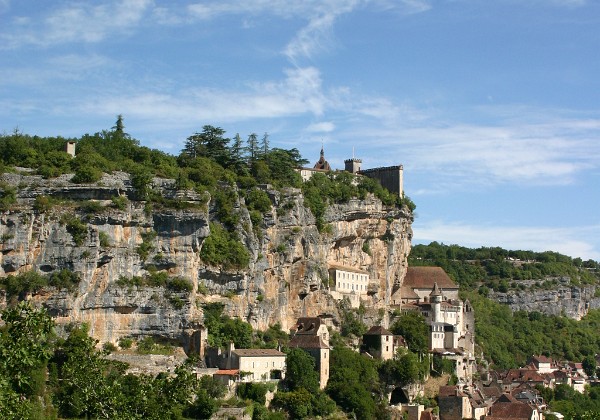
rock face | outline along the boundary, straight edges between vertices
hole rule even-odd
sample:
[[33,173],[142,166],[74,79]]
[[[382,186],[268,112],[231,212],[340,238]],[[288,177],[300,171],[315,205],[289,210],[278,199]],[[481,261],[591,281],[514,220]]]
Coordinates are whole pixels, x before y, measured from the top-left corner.
[[[186,210],[168,209],[153,210],[145,202],[136,200],[136,193],[127,174],[115,172],[93,185],[71,184],[68,175],[47,181],[38,176],[3,174],[0,180],[18,188],[16,205],[0,215],[0,277],[33,270],[43,274],[68,269],[80,274],[81,281],[74,291],[46,288],[29,298],[47,307],[60,326],[75,322],[88,322],[91,334],[102,342],[116,342],[120,337],[150,335],[185,342],[203,322],[202,304],[206,302],[223,302],[228,314],[247,320],[254,328],[263,329],[278,322],[284,330],[290,327],[300,315],[330,314],[335,320],[338,305],[329,292],[328,266],[332,264],[350,266],[368,272],[370,277],[369,293],[363,302],[367,310],[385,308],[394,285],[399,285],[406,271],[410,249],[412,214],[408,209],[386,208],[378,199],[371,197],[329,207],[324,218],[328,224],[324,232],[318,232],[313,214],[305,207],[300,189],[276,191],[264,186],[272,201],[272,210],[266,213],[259,227],[253,225],[242,198],[234,206],[240,217],[240,237],[251,255],[248,269],[230,271],[207,265],[199,257],[203,242],[209,235],[215,205],[206,196],[176,189],[174,180],[155,179],[153,187],[165,198],[186,204]],[[164,287],[137,286],[127,280],[150,272],[167,273],[169,277],[182,276],[194,283],[192,292],[175,291]],[[39,195],[62,199],[44,208],[39,207]],[[94,200],[96,208],[92,211],[81,206],[81,200]],[[128,197],[121,206],[115,206],[111,200],[117,197]]]
[[580,286],[570,285],[570,280],[567,278],[561,278],[558,286],[548,290],[536,289],[532,289],[524,291],[510,291],[506,293],[495,292],[491,291],[489,298],[496,300],[500,303],[509,305],[512,311],[516,311],[520,310],[530,312],[535,311],[551,315],[563,315],[578,320],[587,314],[590,309],[600,309],[600,298],[596,293],[597,286]]

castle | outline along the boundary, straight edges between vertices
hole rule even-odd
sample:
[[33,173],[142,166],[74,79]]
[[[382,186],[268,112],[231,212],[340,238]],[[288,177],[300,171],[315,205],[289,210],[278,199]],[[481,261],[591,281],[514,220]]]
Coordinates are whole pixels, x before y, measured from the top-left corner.
[[[344,161],[345,165],[345,171],[358,176],[364,176],[375,179],[385,188],[391,192],[396,194],[402,198],[404,192],[403,187],[403,165],[365,169],[361,169],[362,160],[354,157]],[[299,168],[298,171],[305,182],[315,173],[320,172],[328,172],[332,170],[330,165],[324,155],[324,148],[322,147],[320,153],[320,158],[312,168]]]

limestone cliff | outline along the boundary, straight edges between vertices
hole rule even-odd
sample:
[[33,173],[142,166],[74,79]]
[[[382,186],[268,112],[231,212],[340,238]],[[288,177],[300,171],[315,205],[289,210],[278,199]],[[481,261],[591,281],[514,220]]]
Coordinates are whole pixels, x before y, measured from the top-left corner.
[[[312,213],[304,205],[302,193],[297,189],[275,191],[264,185],[273,205],[271,211],[266,212],[260,226],[252,226],[250,215],[241,197],[234,208],[240,217],[239,235],[251,255],[249,267],[242,270],[225,270],[205,264],[199,256],[203,243],[210,233],[210,221],[214,218],[215,204],[204,194],[177,190],[173,180],[154,179],[153,188],[166,198],[185,203],[184,210],[165,208],[153,209],[139,199],[127,173],[115,173],[92,185],[71,184],[69,174],[50,180],[26,174],[2,174],[1,182],[17,187],[17,203],[0,215],[0,277],[34,270],[43,273],[52,273],[66,268],[80,274],[81,281],[74,291],[46,288],[29,298],[47,307],[60,325],[76,322],[88,322],[92,336],[103,342],[115,342],[122,336],[154,335],[185,342],[202,321],[202,303],[216,301],[223,302],[229,314],[246,320],[260,330],[279,321],[285,330],[301,315],[329,314],[336,319],[337,306],[329,291],[328,267],[332,264],[349,266],[368,272],[371,280],[363,305],[373,309],[386,308],[394,284],[398,285],[405,274],[410,247],[412,214],[408,209],[386,208],[378,199],[370,197],[328,207],[325,218],[328,225],[324,232],[318,232]],[[193,283],[193,292],[170,290],[164,287],[136,286],[119,280],[147,274],[149,270],[185,277]],[[41,210],[36,203],[36,196],[62,198],[56,203]],[[93,212],[76,205],[82,200],[93,200],[97,207]],[[81,220],[84,227],[75,235],[67,220]],[[128,197],[124,206],[113,206],[113,197]]]
[[[600,298],[597,293],[598,286],[590,285],[572,285],[568,277],[557,279],[557,285],[551,288],[545,289],[539,289],[531,288],[525,291],[511,291],[504,293],[492,291],[489,296],[490,298],[507,305],[514,311],[520,310],[530,312],[535,311],[551,315],[562,315],[578,320],[587,314],[590,309],[600,309]],[[541,284],[549,279],[535,281],[523,281],[522,283],[530,285],[537,283]]]

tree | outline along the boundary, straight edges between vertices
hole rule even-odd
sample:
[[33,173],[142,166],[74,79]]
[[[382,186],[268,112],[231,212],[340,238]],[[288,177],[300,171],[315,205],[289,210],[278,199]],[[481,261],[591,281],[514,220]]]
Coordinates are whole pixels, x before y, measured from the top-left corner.
[[247,143],[248,158],[250,166],[251,166],[258,157],[259,152],[257,134],[253,133],[248,136]]
[[268,154],[269,150],[269,137],[268,133],[265,132],[261,140],[261,153],[263,156]]
[[0,331],[0,379],[5,378],[14,392],[30,397],[39,390],[35,388],[43,387],[43,383],[38,385],[35,380],[39,375],[34,374],[35,371],[44,370],[47,362],[52,354],[54,337],[53,332],[54,323],[45,310],[32,307],[28,302],[21,302],[14,307],[10,307],[1,312],[1,316],[5,325]]
[[230,152],[227,145],[230,140],[223,137],[226,131],[221,128],[205,124],[201,133],[196,133],[187,138],[184,149],[181,152],[193,158],[200,157],[208,157],[224,167],[228,166],[230,159]]
[[302,388],[312,393],[319,391],[319,375],[315,368],[315,361],[308,353],[301,349],[297,348],[293,348],[288,352],[286,359],[286,383],[289,389],[293,391]]
[[117,135],[122,137],[124,136],[128,136],[124,131],[124,126],[122,113],[117,116],[117,122],[116,120],[115,126],[112,127],[112,129]]
[[429,329],[422,315],[416,312],[410,312],[401,315],[391,326],[391,330],[394,334],[403,336],[408,346],[409,350],[416,353],[425,353],[428,349],[428,343]]
[[582,364],[584,370],[587,375],[591,377],[596,375],[597,365],[597,363],[595,357],[591,355],[588,355],[583,359]]

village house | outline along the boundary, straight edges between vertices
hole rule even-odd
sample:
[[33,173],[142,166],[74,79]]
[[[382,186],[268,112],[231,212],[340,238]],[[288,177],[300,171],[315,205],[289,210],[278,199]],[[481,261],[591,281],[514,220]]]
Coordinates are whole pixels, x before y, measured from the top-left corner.
[[399,348],[405,348],[406,344],[402,336],[396,335],[381,326],[372,326],[362,337],[361,353],[367,353],[374,358],[385,360],[389,360],[393,358]]
[[490,414],[485,416],[485,420],[503,420],[507,419],[522,420],[542,420],[543,416],[539,409],[535,406],[517,400],[516,398],[509,394],[504,394],[490,407]]
[[286,354],[274,349],[236,349],[232,341],[225,353],[217,349],[209,349],[212,351],[207,352],[207,365],[211,366],[216,365],[219,369],[214,375],[224,382],[239,381],[248,382],[278,380],[284,379],[285,375],[286,361]]
[[315,368],[319,375],[320,388],[324,389],[327,384],[329,377],[329,360],[330,356],[329,351],[329,331],[323,319],[316,317],[304,317],[299,319],[291,332],[293,335],[288,345],[291,348],[298,348],[302,349],[311,355],[315,361]]
[[330,289],[330,294],[334,299],[339,300],[346,298],[349,300],[352,308],[357,308],[360,306],[361,298],[366,297],[368,293],[369,283],[370,278],[368,272],[350,267],[331,264],[329,268]]
[[469,419],[473,418],[472,406],[468,395],[462,391],[456,386],[443,386],[439,388],[438,401],[440,420],[456,420]]

